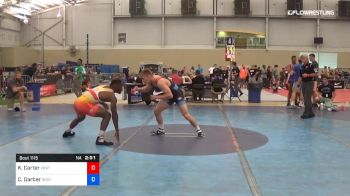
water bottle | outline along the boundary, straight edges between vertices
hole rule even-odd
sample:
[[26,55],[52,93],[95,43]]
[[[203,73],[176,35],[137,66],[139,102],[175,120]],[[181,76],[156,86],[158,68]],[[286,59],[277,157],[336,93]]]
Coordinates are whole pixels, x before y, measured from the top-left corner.
[[320,110],[324,110],[325,107],[323,102],[322,104],[321,102],[320,106]]

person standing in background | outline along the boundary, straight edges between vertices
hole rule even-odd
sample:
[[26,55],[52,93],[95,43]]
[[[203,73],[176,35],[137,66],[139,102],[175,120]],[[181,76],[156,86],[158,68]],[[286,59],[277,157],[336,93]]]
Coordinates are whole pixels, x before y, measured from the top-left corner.
[[318,88],[318,81],[319,75],[318,77],[319,69],[319,65],[315,58],[315,54],[311,53],[313,54],[310,54],[309,56],[311,63],[315,70],[316,76],[315,74],[314,82],[313,97],[312,95],[313,99],[313,103],[316,108],[317,106],[317,105],[318,91],[317,86]]
[[266,65],[262,65],[261,75],[263,80],[263,86],[264,88],[268,88],[267,81],[267,72]]
[[179,86],[181,86],[183,81],[182,78],[183,77],[180,77],[177,71],[178,70],[173,70],[172,73],[171,77],[171,81],[175,84]]
[[228,81],[229,76],[229,72],[230,66],[228,66],[222,70],[223,79],[226,81]]
[[195,75],[195,73],[196,71],[194,66],[191,66],[191,68],[189,72],[189,76],[192,77],[196,76]]
[[305,109],[303,115],[300,117],[303,119],[313,118],[315,116],[313,112],[312,103],[312,99],[314,88],[315,81],[314,81],[317,74],[316,70],[318,70],[312,65],[314,64],[309,63],[309,59],[307,55],[302,55],[301,58],[302,62],[301,73],[302,83],[301,88],[302,86],[302,92],[304,99]]
[[208,69],[210,77],[210,80],[212,80],[212,79],[214,75],[213,76],[214,70],[215,69],[217,68],[217,64],[213,64],[215,65],[213,66]]
[[222,75],[223,77],[222,67],[221,66],[217,67],[217,65],[213,71],[213,76],[214,78],[219,77],[222,79],[223,78]]
[[285,70],[284,66],[280,72],[279,83],[279,88],[284,88],[285,87],[286,77],[286,68]]
[[74,71],[73,83],[73,87],[72,89],[76,96],[79,97],[82,95],[82,91],[81,87],[83,79],[84,69],[82,61],[82,59],[78,59],[77,64],[77,66]]
[[272,87],[274,92],[277,92],[278,91],[279,83],[279,78],[278,65],[275,65],[272,71]]
[[36,75],[37,70],[37,66],[38,67],[36,63],[33,63],[32,65],[24,70],[23,75],[26,75],[30,77],[30,80],[34,80]]
[[249,70],[249,77],[253,77],[257,71],[257,65],[252,65],[252,66]]
[[233,66],[231,72],[231,81],[233,81],[233,86],[235,90],[235,91],[239,93],[239,96],[242,96],[243,94],[243,93],[240,88],[239,86],[240,82],[240,69],[238,68],[236,63],[234,61]]
[[196,72],[197,71],[201,72],[199,73],[202,74],[203,74],[203,69],[199,63],[197,66]]
[[295,78],[298,74],[294,72],[294,67],[296,66],[297,62],[296,56],[292,56],[291,59],[291,65],[290,63],[287,67],[288,75],[287,84],[288,92],[287,107],[291,106],[291,100],[293,92],[293,85],[295,81]]
[[272,81],[272,75],[271,66],[268,66],[267,69],[266,73],[267,77],[267,88],[270,89]]
[[181,71],[181,74],[184,75],[188,75],[188,71],[186,66],[185,65]]
[[240,70],[239,74],[240,82],[240,88],[244,88],[242,87],[246,86],[246,85],[248,78],[248,73],[249,75],[248,70],[246,66],[247,65],[243,65],[241,69]]

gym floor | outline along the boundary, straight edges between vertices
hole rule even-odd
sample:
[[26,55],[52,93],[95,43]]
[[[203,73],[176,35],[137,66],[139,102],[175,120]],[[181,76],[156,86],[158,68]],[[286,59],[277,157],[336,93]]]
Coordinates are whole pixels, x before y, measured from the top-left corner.
[[[1,121],[0,126],[1,133],[0,142],[0,185],[1,195],[17,195],[23,193],[27,195],[173,195],[247,195],[258,194],[279,196],[284,195],[348,195],[350,191],[350,132],[349,111],[334,113],[323,111],[316,111],[317,117],[309,120],[300,120],[301,110],[289,110],[284,107],[217,105],[190,106],[190,112],[196,117],[206,134],[204,138],[194,138],[194,131],[180,115],[175,106],[163,113],[168,134],[164,136],[151,136],[149,132],[157,126],[153,115],[152,106],[138,105],[118,105],[122,141],[119,147],[101,147],[94,144],[99,129],[100,119],[89,117],[75,129],[77,135],[73,138],[63,139],[61,135],[75,115],[71,104],[41,104],[41,111],[31,111],[30,109],[25,113],[15,112],[9,113],[1,107],[0,117]],[[96,187],[15,187],[15,153],[100,153],[101,167],[101,185]],[[108,138],[112,139],[112,122],[109,127]]]

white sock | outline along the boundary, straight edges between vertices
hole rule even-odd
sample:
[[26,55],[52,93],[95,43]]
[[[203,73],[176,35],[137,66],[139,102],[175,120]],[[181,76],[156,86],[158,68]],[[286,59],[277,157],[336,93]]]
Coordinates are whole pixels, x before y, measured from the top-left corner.
[[72,132],[72,129],[68,128],[65,132]]
[[201,130],[199,125],[197,125],[196,128],[197,132],[199,130]]
[[101,130],[100,129],[99,136],[99,142],[104,142],[105,131]]
[[164,129],[164,124],[158,124],[158,128],[165,130]]

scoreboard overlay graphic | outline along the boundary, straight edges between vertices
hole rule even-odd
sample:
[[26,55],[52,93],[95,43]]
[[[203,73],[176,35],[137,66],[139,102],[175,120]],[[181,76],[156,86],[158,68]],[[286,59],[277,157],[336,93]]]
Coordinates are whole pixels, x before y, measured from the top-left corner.
[[100,184],[100,165],[99,154],[16,154],[16,186],[96,186]]

